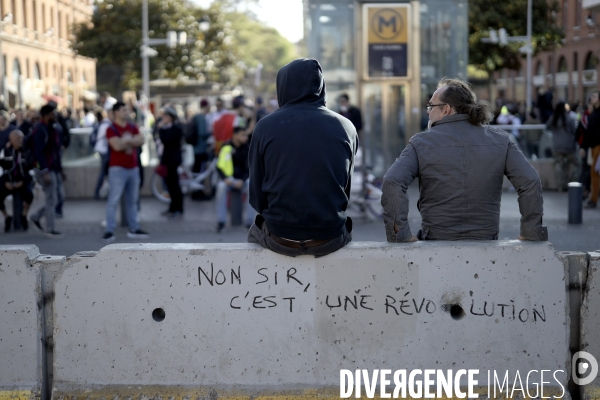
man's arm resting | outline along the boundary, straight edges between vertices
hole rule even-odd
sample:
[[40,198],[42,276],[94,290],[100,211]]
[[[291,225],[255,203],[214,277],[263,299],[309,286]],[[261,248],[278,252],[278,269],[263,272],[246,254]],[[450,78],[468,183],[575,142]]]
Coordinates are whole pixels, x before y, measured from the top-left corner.
[[519,149],[511,141],[507,154],[505,174],[516,189],[518,194],[519,207],[521,215],[519,240],[542,241],[548,241],[548,236],[547,228],[542,226],[543,208],[543,203],[541,182],[538,173],[527,160]]
[[402,242],[415,241],[416,237],[411,232],[407,217],[409,201],[406,191],[409,184],[413,182],[418,173],[418,160],[413,146],[410,142],[409,144],[385,175],[382,190],[383,191],[381,202],[384,211],[383,215],[387,240],[389,242]]

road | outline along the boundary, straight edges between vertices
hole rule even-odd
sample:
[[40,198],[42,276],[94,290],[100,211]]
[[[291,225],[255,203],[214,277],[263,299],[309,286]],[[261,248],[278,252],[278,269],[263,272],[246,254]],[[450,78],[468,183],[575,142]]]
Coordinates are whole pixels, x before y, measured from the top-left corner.
[[[142,198],[141,224],[152,236],[144,242],[157,243],[222,243],[245,242],[247,230],[243,227],[228,227],[221,233],[215,233],[216,220],[215,205],[214,201],[193,201],[186,197],[184,218],[180,220],[169,220],[159,215],[166,207],[154,198]],[[57,220],[57,229],[67,235],[62,239],[53,239],[43,236],[32,223],[28,232],[19,231],[7,233],[0,233],[0,244],[36,244],[42,254],[62,255],[69,256],[80,251],[96,251],[107,245],[100,239],[103,233],[101,222],[104,218],[105,208],[105,201],[89,200],[67,200],[64,207],[64,218]],[[550,241],[556,250],[575,251],[592,251],[600,249],[600,209],[584,210],[582,225],[569,225],[567,221],[568,197],[567,193],[547,192],[544,196],[544,223],[548,228]],[[502,196],[500,234],[499,239],[517,239],[519,232],[519,215],[517,196],[513,191],[505,191]],[[358,210],[350,210],[349,214],[353,217],[354,223],[353,241],[386,241],[382,222],[367,221]],[[409,188],[410,207],[409,220],[413,232],[417,232],[420,225],[420,218],[416,205],[418,190],[415,184]],[[115,233],[117,237],[117,243],[133,243],[137,241],[126,238],[126,228],[119,227]],[[38,209],[40,200],[35,200],[31,210]],[[11,210],[11,205],[7,203],[7,209]]]

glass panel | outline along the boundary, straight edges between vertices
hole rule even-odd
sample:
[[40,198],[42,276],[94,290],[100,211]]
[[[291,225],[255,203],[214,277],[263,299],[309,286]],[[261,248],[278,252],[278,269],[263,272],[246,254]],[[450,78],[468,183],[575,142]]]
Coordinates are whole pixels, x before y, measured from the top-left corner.
[[383,158],[383,149],[382,123],[383,119],[382,98],[382,85],[378,84],[367,84],[363,86],[363,97],[364,111],[363,116],[364,120],[363,127],[363,135],[361,138],[361,146],[363,147],[364,161],[365,165],[373,167],[373,173],[377,176],[382,176],[385,172],[385,162]]
[[364,131],[361,142],[365,156],[365,165],[370,166],[375,176],[382,177],[405,147],[407,114],[406,109],[406,87],[402,85],[368,84],[363,86],[364,112]]
[[354,42],[355,38],[354,23],[354,4],[344,0],[321,1],[310,1],[309,11],[308,32],[307,36],[309,57],[317,59],[320,63],[323,69],[328,92],[330,91],[336,95],[350,89],[354,88],[356,76],[354,61]]
[[423,98],[434,92],[439,79],[445,76],[456,77],[466,80],[466,73],[468,61],[468,6],[466,0],[428,0],[420,4],[421,42],[421,77],[422,89],[421,94]]
[[405,98],[405,86],[388,86],[387,109],[388,110],[386,135],[384,139],[385,159],[385,167],[386,171],[392,165],[394,161],[400,154],[405,147],[406,129],[406,120],[407,116]]

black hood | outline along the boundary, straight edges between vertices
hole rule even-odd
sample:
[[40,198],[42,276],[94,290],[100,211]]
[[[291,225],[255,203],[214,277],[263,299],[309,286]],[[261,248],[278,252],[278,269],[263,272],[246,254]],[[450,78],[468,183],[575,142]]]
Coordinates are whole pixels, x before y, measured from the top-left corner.
[[322,73],[322,69],[318,61],[304,58],[294,60],[280,69],[277,76],[277,92],[278,102],[280,107],[290,104],[309,103],[324,106],[326,99],[325,84]]

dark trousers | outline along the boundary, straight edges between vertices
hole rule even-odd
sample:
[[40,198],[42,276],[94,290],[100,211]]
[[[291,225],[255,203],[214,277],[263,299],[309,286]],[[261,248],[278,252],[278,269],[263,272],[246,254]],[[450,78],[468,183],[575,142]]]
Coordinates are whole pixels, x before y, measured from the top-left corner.
[[197,153],[199,154],[195,154],[194,164],[192,168],[192,172],[197,173],[201,172],[203,164],[208,161],[209,158],[207,153]]
[[103,184],[106,177],[107,177],[109,158],[109,154],[108,152],[105,154],[100,154],[101,160],[101,164],[97,181],[94,193],[95,198],[99,198],[100,196],[100,190]]
[[165,177],[165,181],[171,200],[169,212],[183,212],[183,196],[179,182],[179,176],[177,170],[177,166],[169,165],[171,166],[167,166],[167,176]]
[[335,238],[330,241],[317,246],[304,248],[293,248],[282,245],[271,238],[271,234],[268,229],[263,216],[259,214],[255,217],[255,222],[251,227],[248,233],[248,242],[258,244],[265,248],[280,254],[293,257],[301,255],[312,255],[318,258],[334,252],[348,244],[352,239],[352,220],[348,216],[341,235]]
[[3,182],[0,185],[0,211],[5,211],[5,207],[4,202],[6,197],[18,191],[23,202],[27,204],[31,204],[33,200],[33,194],[29,183],[25,183],[24,185],[17,189],[9,190],[6,187]]

